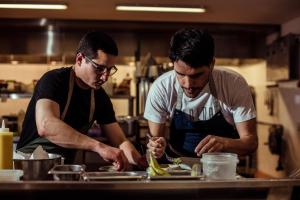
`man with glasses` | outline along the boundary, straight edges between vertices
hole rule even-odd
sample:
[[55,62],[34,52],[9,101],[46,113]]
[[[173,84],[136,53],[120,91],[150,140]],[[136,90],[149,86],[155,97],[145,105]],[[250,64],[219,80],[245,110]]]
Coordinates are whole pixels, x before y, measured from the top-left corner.
[[[157,159],[165,155],[165,150],[169,156],[178,157],[182,156],[195,157],[200,157],[203,153],[212,152],[232,152],[241,155],[245,155],[250,154],[257,149],[258,142],[256,130],[256,113],[249,87],[243,77],[236,73],[228,69],[220,68],[214,69],[215,60],[214,55],[214,42],[212,36],[206,32],[193,28],[186,28],[175,33],[171,40],[170,46],[169,56],[174,65],[174,70],[168,72],[162,75],[155,81],[151,87],[147,98],[144,117],[148,119],[150,131],[153,137],[149,142],[147,146]],[[171,118],[169,139],[167,142],[164,128],[168,118]]]
[[[23,124],[23,127],[17,149],[22,152],[29,153],[33,152],[38,145],[41,145],[47,152],[60,154],[64,156],[68,162],[72,162],[75,155],[76,149],[89,150],[98,153],[104,160],[112,162],[117,170],[127,170],[130,164],[139,165],[144,163],[141,156],[131,143],[126,138],[122,130],[116,120],[112,104],[108,96],[101,86],[107,81],[108,77],[116,73],[117,69],[115,63],[118,52],[117,46],[113,39],[107,35],[101,32],[89,32],[81,40],[78,47],[74,66],[66,68],[55,69],[45,73],[37,83],[33,96],[29,104]],[[100,124],[101,130],[107,137],[113,146],[108,145],[98,141],[86,135],[88,130],[95,120]]]

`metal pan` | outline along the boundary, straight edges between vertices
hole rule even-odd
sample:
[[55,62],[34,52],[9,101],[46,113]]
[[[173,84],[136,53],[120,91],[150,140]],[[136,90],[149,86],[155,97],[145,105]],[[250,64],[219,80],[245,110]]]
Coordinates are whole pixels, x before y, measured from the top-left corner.
[[65,180],[68,181],[76,181],[81,180],[82,176],[82,175],[85,171],[85,165],[57,165],[53,167],[48,173],[53,175],[53,179],[57,181]]
[[132,180],[141,180],[146,178],[147,177],[147,173],[143,171],[133,171],[129,172],[87,172],[83,175],[83,179],[86,181],[112,181],[119,180],[117,181],[125,180],[123,181]]
[[168,171],[168,173],[172,176],[149,176],[148,179],[151,180],[204,180],[204,177],[202,176],[191,176],[191,172],[190,171],[182,170],[175,170],[171,171]]

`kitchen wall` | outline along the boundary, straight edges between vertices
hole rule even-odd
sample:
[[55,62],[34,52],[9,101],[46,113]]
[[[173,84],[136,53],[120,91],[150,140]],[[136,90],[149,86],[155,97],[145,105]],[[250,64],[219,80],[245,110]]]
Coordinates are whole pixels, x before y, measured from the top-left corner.
[[[62,67],[57,65],[37,64],[18,64],[14,65],[10,64],[0,64],[0,79],[7,80],[14,80],[22,82],[28,85],[28,87],[32,87],[31,84],[33,80],[38,80],[43,74],[49,70],[60,67]],[[25,98],[23,99],[8,99],[4,102],[0,100],[0,116],[4,115],[17,114],[21,110],[26,111],[30,98]],[[131,80],[130,94],[135,97],[135,88],[134,79],[135,67],[131,66],[123,65],[117,65],[119,71],[109,80],[109,83],[112,84],[112,78],[116,80],[117,85],[121,83],[121,82],[128,74],[132,81]],[[113,104],[116,111],[116,116],[123,115],[128,115],[129,112],[127,104],[128,104],[128,100],[124,98],[125,99],[121,99],[112,99]],[[107,84],[104,86],[107,90],[112,87]]]
[[[254,86],[256,95],[257,117],[257,122],[265,122],[273,124],[275,123],[279,123],[279,119],[278,112],[275,111],[273,116],[268,115],[269,111],[265,103],[266,94],[267,90],[266,86],[271,83],[267,83],[266,74],[266,61],[261,61],[255,64],[245,65],[238,67],[228,67],[234,70],[241,74],[245,78],[249,85]],[[269,126],[258,123],[257,127],[257,131],[259,139],[259,145],[257,153],[257,167],[259,172],[269,176],[276,177],[284,177],[286,174],[282,171],[276,171],[279,155],[272,155],[267,144],[268,142],[269,130],[268,132]]]

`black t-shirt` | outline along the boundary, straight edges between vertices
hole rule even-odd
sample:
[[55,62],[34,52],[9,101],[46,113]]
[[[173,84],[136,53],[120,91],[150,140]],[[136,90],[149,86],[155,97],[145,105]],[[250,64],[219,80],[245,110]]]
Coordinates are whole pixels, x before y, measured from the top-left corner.
[[[66,105],[69,87],[69,78],[72,67],[55,69],[48,72],[43,75],[36,85],[34,92],[27,109],[22,128],[20,139],[17,146],[17,149],[23,148],[37,138],[39,138],[35,118],[35,112],[36,102],[40,99],[49,99],[54,101],[59,104],[60,112],[61,115]],[[68,110],[65,117],[64,122],[84,134],[86,134],[91,124],[89,122],[89,117],[91,97],[91,89],[82,89],[74,81],[74,86],[72,96]],[[93,118],[95,120],[101,125],[116,122],[115,114],[109,97],[101,87],[99,90],[95,90],[95,110]],[[65,154],[65,156],[74,155],[74,150],[60,147],[50,142],[46,144],[52,148],[45,149],[49,152]],[[59,133],[63,135],[63,132]]]

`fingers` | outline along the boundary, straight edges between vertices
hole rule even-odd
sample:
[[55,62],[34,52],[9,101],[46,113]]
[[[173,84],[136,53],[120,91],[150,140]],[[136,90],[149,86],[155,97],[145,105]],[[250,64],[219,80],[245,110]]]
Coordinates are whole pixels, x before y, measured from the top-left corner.
[[225,138],[217,137],[219,136],[208,135],[199,143],[195,149],[195,154],[196,152],[197,156],[201,156],[203,153],[212,152],[218,152],[223,151],[224,147],[223,140]]
[[112,162],[113,165],[116,170],[120,171],[124,171],[128,169],[129,169],[129,163],[123,151],[117,148],[105,145],[105,147],[100,149],[101,150],[97,151],[102,158],[107,161]]
[[121,150],[118,151],[120,152],[117,152],[116,156],[113,162],[113,164],[116,170],[119,171],[124,171],[128,170],[130,166],[128,161],[123,151]]
[[166,139],[165,141],[164,137],[152,137],[149,141],[147,145],[147,147],[152,153],[155,158],[159,158],[163,156],[166,146]]

